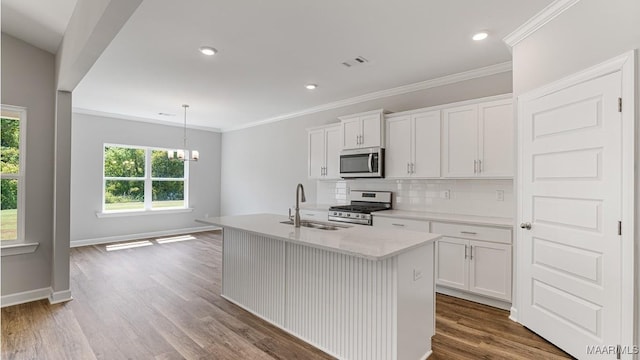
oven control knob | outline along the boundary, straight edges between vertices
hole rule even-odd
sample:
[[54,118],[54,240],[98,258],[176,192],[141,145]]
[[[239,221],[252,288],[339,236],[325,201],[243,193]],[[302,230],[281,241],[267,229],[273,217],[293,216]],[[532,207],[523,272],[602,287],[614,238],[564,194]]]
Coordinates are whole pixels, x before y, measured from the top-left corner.
[[349,217],[352,215],[349,213],[347,213],[346,216]]
[[356,214],[355,217],[358,218],[361,216],[358,214]]
[[333,214],[334,216],[338,214],[337,212],[333,212]]

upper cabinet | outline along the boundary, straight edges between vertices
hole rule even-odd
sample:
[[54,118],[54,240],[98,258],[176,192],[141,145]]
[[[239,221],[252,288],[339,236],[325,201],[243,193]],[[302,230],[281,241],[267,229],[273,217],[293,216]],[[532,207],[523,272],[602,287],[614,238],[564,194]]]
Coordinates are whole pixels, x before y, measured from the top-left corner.
[[339,179],[339,164],[340,138],[341,128],[339,124],[310,129],[308,131],[308,177],[311,179]]
[[383,119],[384,111],[383,109],[373,111],[339,117],[341,121],[341,145],[342,149],[355,149],[367,147],[384,147],[384,123]]
[[442,113],[443,122],[442,143],[443,154],[442,163],[443,176],[456,178],[465,177],[486,177],[491,178],[512,177],[514,172],[514,123],[512,103],[512,99],[506,99],[445,109]]
[[440,151],[441,111],[427,111],[408,115],[396,116],[390,115],[386,120],[386,178],[435,178],[440,177]]

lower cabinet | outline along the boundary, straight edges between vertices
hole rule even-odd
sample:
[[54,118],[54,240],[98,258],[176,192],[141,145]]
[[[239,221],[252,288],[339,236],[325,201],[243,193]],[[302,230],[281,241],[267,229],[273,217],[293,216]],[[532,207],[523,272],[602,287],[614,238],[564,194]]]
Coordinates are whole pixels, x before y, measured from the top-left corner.
[[448,237],[444,237],[436,242],[436,284],[448,287],[471,292],[505,301],[511,301],[511,256],[511,245]]

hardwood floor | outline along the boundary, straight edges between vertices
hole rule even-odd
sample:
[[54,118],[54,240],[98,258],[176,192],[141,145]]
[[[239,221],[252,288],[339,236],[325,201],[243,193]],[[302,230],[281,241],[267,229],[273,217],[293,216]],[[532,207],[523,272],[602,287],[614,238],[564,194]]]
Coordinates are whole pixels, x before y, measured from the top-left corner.
[[[219,232],[202,232],[185,241],[166,242],[154,240],[139,243],[147,246],[108,251],[105,244],[71,249],[71,288],[74,300],[65,304],[49,305],[46,300],[4,308],[1,313],[1,359],[8,359],[251,359],[333,359],[328,355],[263,321],[221,298],[221,237]],[[433,339],[434,355],[429,359],[564,359],[570,357],[521,326],[507,319],[508,312],[438,294],[437,301],[437,334]]]

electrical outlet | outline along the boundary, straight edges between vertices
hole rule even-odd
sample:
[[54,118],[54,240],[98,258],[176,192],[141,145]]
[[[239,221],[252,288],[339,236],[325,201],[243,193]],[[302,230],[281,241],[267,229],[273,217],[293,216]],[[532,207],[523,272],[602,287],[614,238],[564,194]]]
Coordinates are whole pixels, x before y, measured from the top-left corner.
[[504,190],[496,190],[496,200],[499,201],[504,201]]
[[413,272],[413,280],[416,281],[422,278],[423,275],[422,270],[423,269],[414,269]]
[[442,192],[441,190],[440,197],[443,199],[450,199],[450,190],[443,190]]

